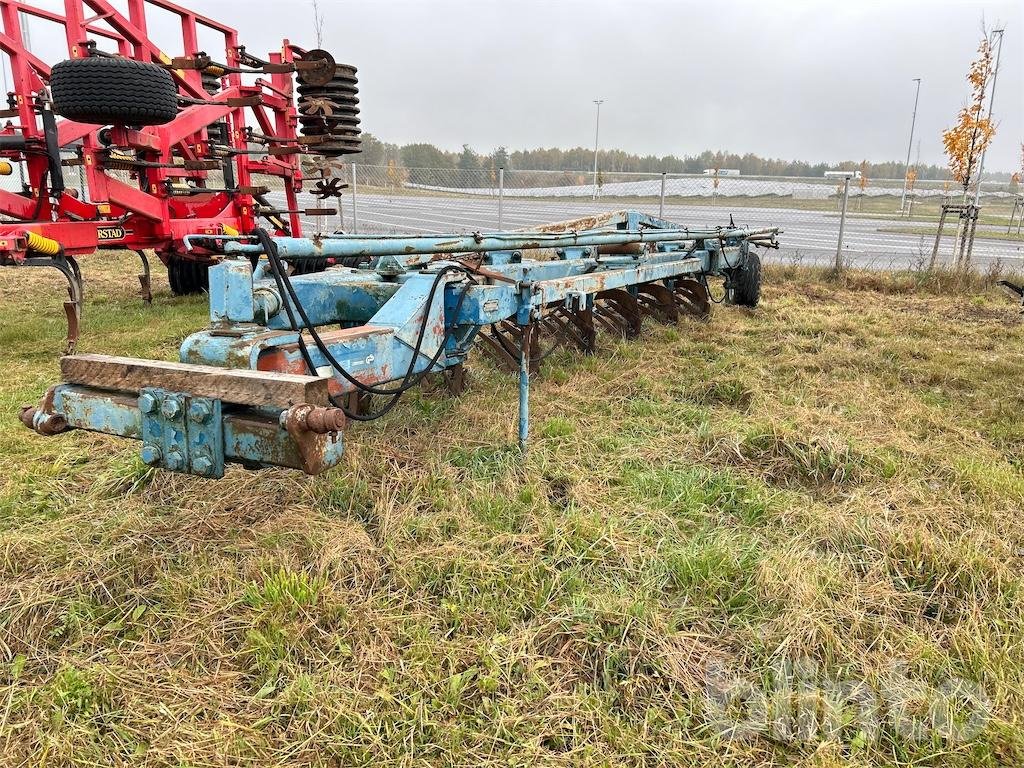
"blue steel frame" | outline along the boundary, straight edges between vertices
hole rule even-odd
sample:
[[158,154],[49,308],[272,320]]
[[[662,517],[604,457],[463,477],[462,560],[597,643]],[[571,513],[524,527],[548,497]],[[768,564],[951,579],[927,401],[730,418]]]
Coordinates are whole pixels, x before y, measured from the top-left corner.
[[[318,273],[291,276],[292,285],[311,322],[335,359],[362,385],[377,386],[402,379],[407,373],[439,372],[462,364],[482,327],[509,320],[524,330],[519,360],[519,440],[524,449],[528,436],[530,371],[527,346],[534,324],[558,306],[575,312],[592,310],[600,293],[618,289],[633,293],[648,284],[672,288],[678,281],[728,275],[743,268],[752,245],[775,247],[776,229],[751,230],[739,228],[689,229],[629,210],[599,218],[554,225],[531,232],[440,236],[273,238],[283,260],[365,258],[366,268],[333,267]],[[313,473],[337,464],[342,454],[342,439],[334,428],[311,429],[305,420],[310,408],[327,403],[241,402],[165,389],[158,378],[136,391],[118,391],[80,381],[57,385],[23,421],[46,435],[74,427],[143,440],[142,459],[153,466],[215,478],[223,476],[225,462],[295,467]],[[268,379],[283,375],[329,377],[328,390],[338,397],[357,390],[357,386],[337,375],[317,346],[307,345],[317,372],[310,372],[300,348],[300,334],[290,321],[276,281],[268,276],[268,263],[254,238],[241,236],[217,243],[226,258],[210,270],[210,327],[188,337],[181,345],[180,361],[202,372],[205,366],[263,372]],[[437,273],[453,264],[467,266],[467,272]],[[523,255],[540,248],[551,258],[533,259]],[[431,297],[431,288],[438,279],[444,285]],[[422,332],[424,341],[416,355],[416,339]]]

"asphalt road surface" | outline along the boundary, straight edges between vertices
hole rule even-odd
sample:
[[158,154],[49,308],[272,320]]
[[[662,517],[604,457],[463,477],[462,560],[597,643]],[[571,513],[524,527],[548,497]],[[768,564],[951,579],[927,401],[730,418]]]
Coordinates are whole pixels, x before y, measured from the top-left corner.
[[[726,204],[717,206],[666,205],[664,218],[688,227],[727,225],[731,214],[736,225],[756,227],[780,226],[780,250],[771,254],[771,259],[810,264],[834,263],[840,218],[835,212],[732,206]],[[496,199],[490,198],[362,194],[356,200],[357,232],[369,234],[470,232],[499,230]],[[844,263],[856,267],[882,269],[908,269],[928,262],[935,236],[879,232],[878,228],[893,226],[900,222],[861,218],[849,214],[844,230]],[[504,199],[501,228],[524,229],[543,224],[629,207],[620,201],[609,203],[599,201]],[[998,262],[1010,269],[1024,268],[1024,243],[986,239],[980,229],[973,250],[973,261],[981,271]],[[307,232],[343,230],[352,231],[352,197],[346,194],[341,200],[343,227],[335,217],[318,217],[305,221]],[[953,237],[944,238],[940,252],[940,264],[951,259]],[[320,203],[303,194],[300,204],[305,207],[329,207],[332,202]],[[639,201],[635,208],[657,214],[657,207]],[[283,195],[270,195],[274,204],[283,204]]]

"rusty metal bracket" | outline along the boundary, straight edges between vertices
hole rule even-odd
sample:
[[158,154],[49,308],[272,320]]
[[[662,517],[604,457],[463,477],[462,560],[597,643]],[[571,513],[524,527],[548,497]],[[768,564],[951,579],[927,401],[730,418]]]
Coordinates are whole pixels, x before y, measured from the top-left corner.
[[281,423],[292,439],[301,462],[303,471],[311,475],[318,474],[334,464],[327,459],[332,453],[333,444],[341,442],[341,431],[345,424],[345,416],[340,408],[329,408],[300,404],[281,412]]

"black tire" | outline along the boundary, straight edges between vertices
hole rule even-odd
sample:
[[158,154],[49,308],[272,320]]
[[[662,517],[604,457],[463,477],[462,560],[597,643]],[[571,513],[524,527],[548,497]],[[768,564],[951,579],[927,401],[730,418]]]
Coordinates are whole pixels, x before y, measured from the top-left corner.
[[730,277],[731,289],[731,304],[753,308],[757,306],[760,300],[762,276],[761,263],[759,256],[753,252],[749,252],[746,257],[743,266],[735,269]]
[[110,124],[136,126],[158,125],[168,123],[176,117],[178,110],[178,95],[177,88],[170,73],[158,65],[124,58],[92,57],[62,61],[52,68],[49,82],[55,113],[78,122],[103,125]]
[[168,278],[172,292],[178,296],[196,294],[208,290],[209,282],[208,271],[210,264],[182,258],[178,256],[171,256],[167,262]]
[[300,259],[288,262],[292,268],[292,275],[301,275],[317,273],[326,270],[328,266],[328,262],[326,258],[324,259]]

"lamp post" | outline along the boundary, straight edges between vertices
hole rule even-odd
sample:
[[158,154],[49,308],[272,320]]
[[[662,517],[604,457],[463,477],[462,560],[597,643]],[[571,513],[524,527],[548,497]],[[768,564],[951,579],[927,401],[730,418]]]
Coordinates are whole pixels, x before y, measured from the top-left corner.
[[593,199],[596,200],[598,188],[597,182],[598,164],[598,157],[600,114],[600,107],[604,100],[601,99],[592,101],[596,106],[595,140],[593,170]]
[[913,78],[917,84],[913,109],[910,136],[908,143],[908,149],[904,172],[904,183],[901,198],[900,213],[902,214],[904,210],[906,200],[908,183],[907,176],[909,169],[909,163],[911,151],[913,144],[914,133],[916,122],[916,115],[918,104],[921,82],[921,78]]

